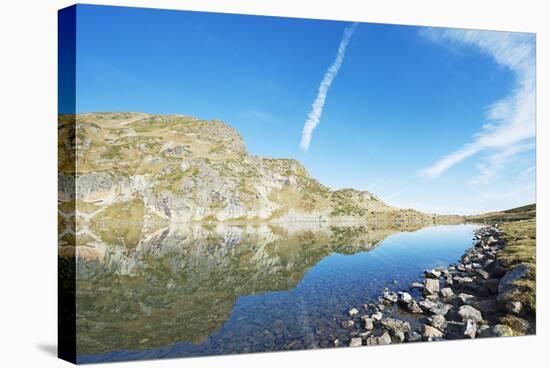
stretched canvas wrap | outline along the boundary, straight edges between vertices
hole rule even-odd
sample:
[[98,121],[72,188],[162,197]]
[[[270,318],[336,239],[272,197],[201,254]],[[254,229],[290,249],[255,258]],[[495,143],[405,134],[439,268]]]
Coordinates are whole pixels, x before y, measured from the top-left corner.
[[59,11],[59,258],[59,357],[79,364],[83,363],[309,349],[352,347],[535,334],[536,324],[535,281],[535,34],[521,33],[119,7],[77,5]]

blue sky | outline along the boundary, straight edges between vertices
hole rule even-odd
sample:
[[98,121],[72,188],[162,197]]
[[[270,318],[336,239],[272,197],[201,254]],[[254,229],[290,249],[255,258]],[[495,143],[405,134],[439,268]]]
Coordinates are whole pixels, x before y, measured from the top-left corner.
[[77,112],[112,111],[138,111],[150,113],[175,113],[225,121],[241,133],[251,154],[299,159],[314,177],[334,189],[348,187],[370,190],[391,205],[441,213],[473,213],[510,208],[535,201],[534,96],[534,35],[454,30],[363,23],[358,24],[351,35],[340,64],[327,90],[318,124],[312,132],[308,150],[300,146],[304,126],[328,69],[335,61],[346,28],[353,25],[343,22],[113,7],[80,6],[78,10],[77,55]]

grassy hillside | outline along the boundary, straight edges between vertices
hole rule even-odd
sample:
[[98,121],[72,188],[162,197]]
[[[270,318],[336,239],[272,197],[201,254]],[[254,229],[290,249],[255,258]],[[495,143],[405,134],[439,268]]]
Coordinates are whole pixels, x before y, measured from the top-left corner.
[[[514,283],[516,287],[513,293],[507,295],[506,300],[515,301],[520,301],[526,309],[526,317],[533,322],[536,314],[536,203],[512,209],[498,212],[494,212],[473,216],[466,217],[468,222],[481,222],[499,226],[506,244],[504,248],[497,253],[497,258],[505,268],[512,269],[518,265],[523,264],[529,268],[526,277],[518,280]],[[509,314],[502,318],[502,323],[510,326],[520,335],[525,334],[525,324],[522,319],[512,314]]]
[[507,222],[532,219],[536,217],[536,203],[527,205],[503,211],[493,212],[477,215],[467,217],[466,220],[470,222],[481,222],[493,224]]

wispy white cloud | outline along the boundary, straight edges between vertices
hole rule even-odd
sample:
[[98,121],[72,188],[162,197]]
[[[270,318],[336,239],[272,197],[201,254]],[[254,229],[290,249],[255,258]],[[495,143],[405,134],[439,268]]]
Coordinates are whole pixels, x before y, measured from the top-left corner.
[[509,164],[513,157],[521,153],[535,149],[535,142],[514,145],[499,151],[498,151],[489,156],[486,160],[478,164],[477,167],[480,173],[470,181],[473,184],[487,184],[500,173],[499,172]]
[[342,64],[344,60],[346,49],[358,23],[353,23],[345,29],[339,45],[336,57],[332,65],[329,67],[322,80],[319,87],[317,96],[312,106],[312,108],[304,125],[302,135],[300,146],[302,150],[307,151],[310,146],[313,131],[319,123],[322,114],[328,91]]
[[422,176],[432,179],[436,178],[455,165],[481,152],[490,151],[493,156],[488,157],[487,162],[477,166],[484,171],[489,167],[489,172],[482,175],[478,182],[486,182],[495,175],[496,170],[504,167],[507,159],[528,149],[534,149],[534,143],[527,144],[534,141],[536,128],[535,114],[535,40],[532,34],[504,32],[432,28],[421,31],[421,34],[431,41],[438,43],[449,42],[477,47],[484,53],[489,55],[500,65],[515,73],[516,84],[511,94],[488,107],[487,112],[487,122],[471,140],[458,149],[442,157],[432,165],[420,171]]
[[272,114],[270,112],[258,109],[249,109],[245,111],[245,115],[260,121],[271,122],[278,122],[281,120]]

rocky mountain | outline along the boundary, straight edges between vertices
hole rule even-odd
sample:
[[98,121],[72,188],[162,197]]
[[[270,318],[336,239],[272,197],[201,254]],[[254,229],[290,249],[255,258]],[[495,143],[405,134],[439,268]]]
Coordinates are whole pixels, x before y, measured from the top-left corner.
[[295,222],[312,221],[362,221],[371,219],[405,223],[420,223],[433,221],[433,217],[413,210],[402,210],[388,206],[370,192],[351,189],[332,190],[311,177],[303,166],[296,160],[267,158],[248,154],[243,140],[236,130],[221,121],[207,121],[180,115],[152,115],[140,113],[91,113],[74,116],[61,116],[59,122],[59,194],[61,213],[69,216],[70,209],[76,208],[77,226],[81,234],[85,228],[94,228],[115,240],[122,235],[137,239],[139,233],[129,234],[119,222],[141,223],[145,229],[157,227],[161,224],[194,222],[241,221]]

